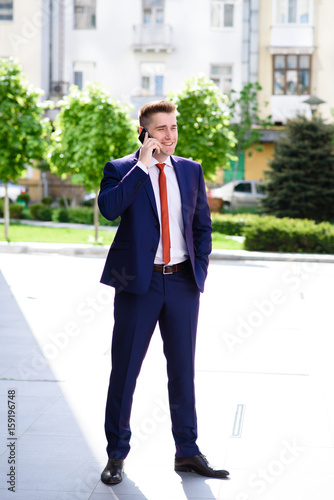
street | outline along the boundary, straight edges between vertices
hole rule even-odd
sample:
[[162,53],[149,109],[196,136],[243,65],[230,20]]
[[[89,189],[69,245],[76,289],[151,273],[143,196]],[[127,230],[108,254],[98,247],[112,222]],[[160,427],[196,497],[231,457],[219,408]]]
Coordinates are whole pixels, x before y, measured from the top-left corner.
[[[205,293],[201,297],[196,360],[196,390],[200,449],[213,464],[230,471],[230,480],[209,479],[186,473],[176,474],[173,469],[174,447],[170,426],[165,360],[158,328],[154,335],[138,381],[134,399],[132,419],[132,449],[126,461],[124,482],[112,488],[100,483],[100,474],[107,460],[103,425],[106,394],[110,369],[110,345],[113,317],[113,290],[99,283],[104,258],[71,257],[54,254],[46,255],[0,253],[0,334],[1,338],[0,375],[0,498],[20,500],[91,499],[171,500],[187,499],[252,500],[328,500],[334,498],[334,402],[333,327],[332,318],[334,265],[329,263],[211,260]],[[15,420],[17,441],[8,439],[8,395],[16,396]],[[15,467],[10,469],[10,453],[14,453]],[[11,473],[15,494],[10,488]]]

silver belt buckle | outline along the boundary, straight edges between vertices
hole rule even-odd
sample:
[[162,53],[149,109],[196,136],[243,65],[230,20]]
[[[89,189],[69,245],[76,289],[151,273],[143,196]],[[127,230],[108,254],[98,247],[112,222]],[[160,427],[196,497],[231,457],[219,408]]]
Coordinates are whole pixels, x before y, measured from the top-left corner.
[[167,272],[169,271],[166,271],[166,268],[171,266],[163,265],[163,274],[166,275],[173,274],[173,272],[171,271]]

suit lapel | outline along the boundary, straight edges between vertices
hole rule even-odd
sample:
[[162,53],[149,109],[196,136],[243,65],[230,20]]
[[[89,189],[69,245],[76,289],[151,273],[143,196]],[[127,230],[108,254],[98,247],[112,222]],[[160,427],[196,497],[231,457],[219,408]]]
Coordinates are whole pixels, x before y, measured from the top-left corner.
[[184,174],[184,170],[180,164],[179,160],[173,157],[171,157],[172,162],[175,171],[179,186],[181,198],[182,206],[182,213],[185,226],[187,221],[186,212],[188,204],[187,199],[187,185],[186,180]]
[[150,177],[146,183],[145,181],[144,187],[145,189],[151,204],[154,212],[157,218],[158,218],[158,214],[156,204],[154,193]]
[[[152,185],[150,178],[149,178],[147,182],[145,182],[144,187],[145,190],[149,199],[153,210],[157,218],[158,218],[158,214],[156,204],[154,193]],[[135,152],[133,160],[133,168],[135,165],[138,161],[139,156],[140,148]]]

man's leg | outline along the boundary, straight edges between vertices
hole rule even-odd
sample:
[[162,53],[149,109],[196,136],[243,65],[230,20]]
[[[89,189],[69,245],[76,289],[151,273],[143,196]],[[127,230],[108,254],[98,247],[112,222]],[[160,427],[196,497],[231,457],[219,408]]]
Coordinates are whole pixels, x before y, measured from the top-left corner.
[[112,367],[107,399],[105,425],[105,430],[108,443],[107,450],[109,458],[125,459],[130,449],[129,444],[131,433],[129,424],[134,390],[139,372],[160,313],[163,301],[163,286],[162,275],[153,272],[151,287],[147,293],[140,295],[121,292],[115,296],[114,313],[115,320],[112,343]]
[[195,405],[194,374],[194,366],[196,335],[199,306],[199,291],[194,283],[191,270],[187,269],[171,276],[166,276],[165,287],[165,304],[160,319],[160,327],[164,343],[164,351],[167,359],[168,385],[173,434],[176,446],[174,469],[178,472],[194,472],[203,476],[223,479],[229,476],[229,472],[225,470],[216,468],[210,464],[204,455],[202,455],[196,443],[197,435],[197,425]]
[[197,435],[197,422],[195,404],[194,373],[194,368],[196,337],[199,306],[199,291],[195,283],[190,267],[169,276],[165,276],[165,304],[161,314],[159,323],[164,345],[164,351],[167,361],[168,385],[170,407],[172,423],[172,430],[176,446],[176,457],[190,457],[196,455],[200,452],[196,443]]

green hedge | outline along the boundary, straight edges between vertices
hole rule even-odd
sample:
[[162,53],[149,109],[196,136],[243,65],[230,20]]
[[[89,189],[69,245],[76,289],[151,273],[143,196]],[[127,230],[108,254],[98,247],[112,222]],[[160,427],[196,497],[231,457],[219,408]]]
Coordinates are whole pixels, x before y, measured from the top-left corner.
[[248,214],[238,214],[234,215],[230,214],[225,214],[211,213],[212,223],[212,227],[214,232],[218,232],[227,235],[244,235],[244,229],[260,219],[262,218],[258,215]]
[[330,254],[334,253],[334,226],[327,222],[317,224],[313,221],[308,220],[284,218],[279,219],[272,216],[264,216],[258,220],[254,220],[251,225],[244,229],[245,240],[244,245],[246,250],[257,251],[263,251],[301,253],[309,253]]
[[[31,219],[35,220],[83,224],[94,225],[94,212],[92,207],[70,207],[67,209],[63,207],[56,208],[44,203],[40,204],[35,204],[31,205],[27,208],[20,204],[10,204],[10,216],[14,219]],[[108,221],[99,213],[99,224],[103,226],[115,226],[119,225],[120,217],[114,221]],[[4,200],[0,198],[0,217],[4,217]]]
[[91,225],[94,224],[94,217],[93,210],[86,207],[70,207],[67,209],[63,207],[54,209],[52,219],[55,222],[66,222]]
[[51,221],[52,219],[52,214],[53,210],[50,206],[43,204],[34,204],[29,207],[30,212],[34,220],[47,221]]
[[[31,218],[35,220],[71,223],[94,225],[94,213],[93,208],[85,207],[70,207],[67,209],[63,207],[55,208],[45,204],[34,204],[29,207]],[[100,225],[109,226],[117,226],[119,223],[119,219],[112,221],[108,221],[99,213],[99,221]],[[24,218],[29,218],[26,213]],[[1,212],[1,206],[0,208],[0,214]]]
[[[59,222],[76,223],[92,225],[94,224],[94,213],[93,208],[87,207],[71,207],[67,209],[60,207],[62,208],[55,208],[53,212],[52,219],[55,222]],[[99,213],[99,224],[106,226],[117,226],[119,223],[119,219],[112,221],[108,221]]]
[[[20,219],[22,218],[22,214],[24,210],[24,206],[20,204],[16,203],[10,203],[10,217],[14,219]],[[0,199],[0,217],[4,217],[4,198]]]
[[12,203],[14,204],[10,204],[10,217],[14,219],[22,219],[23,217],[22,218],[23,211],[25,207],[21,204],[17,203]]

